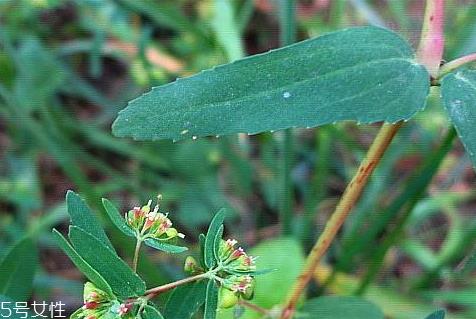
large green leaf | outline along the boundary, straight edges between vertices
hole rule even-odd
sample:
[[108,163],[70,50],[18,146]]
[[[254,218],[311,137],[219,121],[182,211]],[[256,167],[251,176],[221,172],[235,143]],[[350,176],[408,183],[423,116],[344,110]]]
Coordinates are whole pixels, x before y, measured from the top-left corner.
[[170,319],[189,319],[197,312],[201,305],[205,302],[205,298],[207,283],[207,281],[203,280],[175,288],[168,300],[165,309],[164,314],[165,318]]
[[17,301],[27,301],[29,298],[31,293],[33,280],[36,270],[38,262],[38,252],[36,247],[31,238],[27,237],[13,245],[9,252],[8,252],[0,263],[0,295],[5,295]]
[[[293,239],[287,238],[281,238],[263,242],[257,246],[250,250],[250,255],[258,257],[256,264],[258,270],[267,269],[276,269],[276,271],[255,278],[257,281],[255,290],[255,294],[252,302],[266,309],[271,309],[272,307],[283,303],[289,291],[297,278],[304,263],[304,253],[299,243]],[[218,313],[218,318],[223,319],[233,319],[233,310],[220,310]],[[247,309],[244,314],[240,319],[257,319],[263,316]]]
[[444,77],[441,84],[441,92],[445,108],[449,114],[452,122],[455,127],[462,142],[472,161],[474,167],[476,168],[476,87],[476,70],[463,70]]
[[384,319],[384,314],[377,306],[361,298],[348,296],[343,297],[339,296],[324,296],[307,301],[300,312],[309,316],[309,318],[330,319]]
[[212,69],[191,77],[178,80],[170,84],[154,88],[149,92],[130,102],[127,108],[120,112],[113,126],[113,132],[118,136],[131,136],[136,139],[146,140],[166,138],[178,140],[195,136],[210,136],[242,132],[255,133],[292,127],[311,127],[343,120],[354,120],[366,123],[381,121],[393,122],[409,118],[424,106],[429,87],[429,76],[424,67],[415,62],[413,52],[407,43],[391,31],[374,27],[359,27],[328,34],[267,53],[254,56]]
[[104,231],[98,219],[83,200],[77,194],[72,191],[68,191],[66,196],[66,200],[68,208],[68,212],[71,217],[71,221],[72,225],[76,226],[87,232],[98,239],[104,244],[113,250],[114,250],[112,245]]
[[141,296],[146,290],[145,284],[140,277],[135,274],[129,266],[113,252],[110,248],[106,246],[99,240],[90,234],[79,228],[74,226],[70,226],[69,237],[74,247],[81,257],[103,277],[111,287],[114,293],[120,297],[124,297]]
[[90,265],[86,262],[64,237],[64,236],[55,229],[53,229],[53,234],[60,248],[64,251],[79,270],[93,283],[99,288],[111,296],[114,295],[110,286],[104,278]]

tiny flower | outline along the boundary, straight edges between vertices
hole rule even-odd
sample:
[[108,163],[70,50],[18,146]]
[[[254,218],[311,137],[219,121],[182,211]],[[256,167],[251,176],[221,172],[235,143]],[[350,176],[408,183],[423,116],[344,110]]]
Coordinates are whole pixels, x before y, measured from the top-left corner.
[[235,250],[234,246],[236,245],[237,241],[233,239],[229,239],[225,241],[223,240],[221,240],[219,248],[219,256],[222,261],[226,260],[230,257],[231,253]]
[[109,298],[109,296],[104,292],[96,287],[95,286],[95,285],[90,282],[86,282],[85,286],[84,287],[83,300],[85,305],[91,303],[98,303],[107,302]]
[[247,275],[240,275],[242,276],[235,275],[231,275],[225,279],[223,284],[225,288],[227,288],[232,291],[236,293],[245,293],[252,285],[253,279],[251,276]]
[[248,255],[246,254],[242,254],[236,259],[230,262],[229,266],[235,270],[238,271],[244,271],[242,272],[252,271],[256,270],[256,267],[255,262],[256,258]]
[[122,316],[123,316],[129,312],[132,307],[132,304],[129,303],[127,304],[122,303],[119,307],[119,315]]
[[152,200],[148,201],[147,205],[140,207],[135,207],[127,213],[126,212],[125,218],[128,225],[135,230],[137,234],[144,238],[151,237],[163,240],[168,240],[177,237],[184,238],[184,235],[172,227],[172,221],[168,218],[167,214],[164,214],[159,211],[159,201],[163,198],[159,194],[157,203],[153,210],[151,210]]

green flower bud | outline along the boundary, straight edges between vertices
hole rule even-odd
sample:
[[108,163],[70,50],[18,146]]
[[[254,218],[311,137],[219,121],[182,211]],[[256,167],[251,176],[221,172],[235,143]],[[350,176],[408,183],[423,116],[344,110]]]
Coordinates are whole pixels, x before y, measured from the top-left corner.
[[219,291],[219,298],[218,307],[223,309],[227,309],[232,307],[235,306],[238,302],[239,298],[238,298],[237,294],[227,288],[221,287]]
[[256,287],[256,281],[253,277],[249,285],[242,294],[243,299],[248,300],[252,299],[254,295],[255,285]]
[[190,274],[196,274],[202,272],[203,270],[199,265],[195,258],[191,256],[187,256],[184,265],[184,271]]
[[170,229],[167,229],[165,233],[166,233],[167,237],[170,239],[174,238],[178,236],[178,232],[177,229],[173,228],[168,228]]

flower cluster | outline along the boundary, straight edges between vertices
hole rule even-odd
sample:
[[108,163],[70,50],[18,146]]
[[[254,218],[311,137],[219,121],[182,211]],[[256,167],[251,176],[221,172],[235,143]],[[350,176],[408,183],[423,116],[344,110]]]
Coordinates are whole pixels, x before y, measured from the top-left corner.
[[241,247],[236,248],[237,241],[233,239],[229,239],[225,241],[221,240],[219,248],[218,258],[219,258],[221,264],[227,269],[237,272],[251,272],[256,270],[255,262],[256,258],[248,255],[246,253]]
[[223,278],[222,285],[220,289],[220,308],[228,308],[233,306],[238,302],[239,298],[247,299],[248,300],[252,298],[255,286],[255,280],[252,275],[256,268],[255,262],[256,258],[250,256],[240,247],[236,248],[237,241],[233,239],[225,240],[221,240],[218,252],[218,257],[219,261],[227,275]]
[[129,226],[142,236],[151,237],[161,240],[168,240],[177,237],[183,238],[185,236],[172,227],[172,223],[166,214],[159,212],[159,202],[162,198],[159,194],[156,207],[152,211],[151,208],[152,200],[149,200],[148,204],[142,207],[135,207],[127,212],[125,216],[126,221]]
[[135,317],[132,312],[133,304],[129,303],[120,303],[101,290],[94,286],[94,284],[87,282],[84,288],[84,294],[83,298],[84,302],[83,306],[70,316],[73,319],[97,319],[105,317],[119,319],[130,319]]

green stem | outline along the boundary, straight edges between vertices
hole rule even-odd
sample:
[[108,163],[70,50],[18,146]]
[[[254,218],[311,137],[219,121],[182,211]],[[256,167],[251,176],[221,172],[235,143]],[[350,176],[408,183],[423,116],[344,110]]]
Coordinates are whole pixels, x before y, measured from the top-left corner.
[[447,74],[464,65],[476,61],[476,53],[473,53],[456,59],[449,62],[443,65],[440,69],[438,74],[438,78],[441,78]]
[[308,256],[304,267],[289,295],[286,303],[281,315],[281,319],[287,319],[292,318],[297,304],[308,283],[312,279],[314,272],[322,257],[329,247],[360,196],[370,176],[401,126],[402,122],[395,124],[383,124],[368,151],[366,156],[360,165],[355,175],[347,186],[335,210]]
[[[282,145],[283,163],[282,173],[283,193],[282,204],[280,208],[280,215],[282,227],[282,232],[285,234],[291,234],[292,211],[293,207],[293,190],[291,178],[291,171],[293,163],[293,136],[291,128],[284,131],[284,140]],[[296,24],[295,15],[296,5],[295,0],[280,0],[279,5],[280,37],[281,46],[290,45],[296,41]]]
[[153,288],[150,289],[145,292],[145,298],[147,299],[151,299],[160,294],[175,288],[181,285],[182,285],[203,279],[208,278],[210,278],[210,272],[205,272],[207,273],[204,273],[189,277],[173,282],[169,283]]
[[140,252],[141,244],[142,244],[142,240],[141,239],[137,239],[134,253],[133,262],[133,268],[134,272],[137,272],[138,261]]
[[[395,215],[403,208],[404,210],[395,221],[395,228],[387,235],[382,244],[379,244],[377,249],[371,258],[372,262],[369,267],[360,284],[356,291],[358,295],[363,294],[369,285],[374,279],[379,272],[386,254],[391,247],[401,238],[406,222],[410,216],[413,209],[427,188],[437,171],[446,155],[451,149],[452,144],[456,136],[455,128],[451,128],[440,146],[433,155],[428,158],[421,170],[417,171],[407,184],[412,186],[408,188],[398,197],[390,207],[391,215]],[[406,202],[409,197],[410,201]]]

